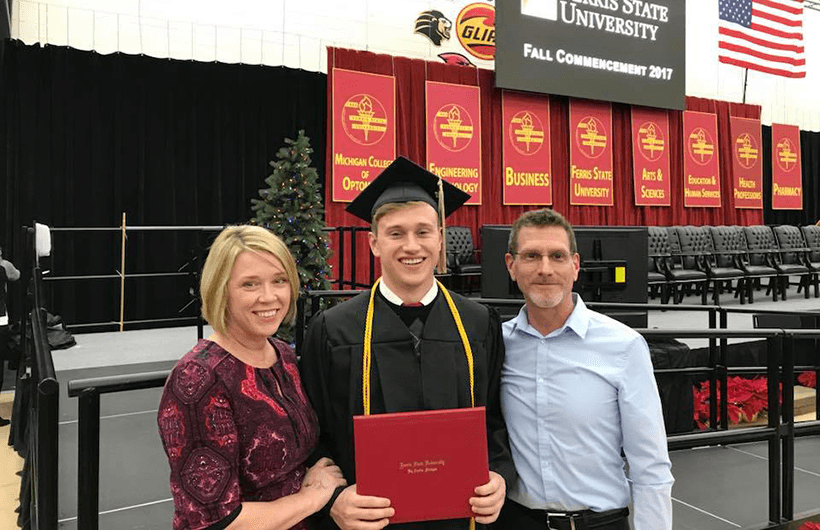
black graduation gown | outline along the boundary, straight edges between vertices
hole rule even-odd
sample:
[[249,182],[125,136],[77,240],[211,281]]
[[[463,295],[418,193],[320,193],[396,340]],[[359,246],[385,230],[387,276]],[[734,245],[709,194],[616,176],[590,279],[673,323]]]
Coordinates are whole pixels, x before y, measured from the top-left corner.
[[[468,367],[462,342],[444,296],[440,291],[425,322],[419,347],[414,349],[414,339],[408,328],[380,295],[375,296],[371,366],[371,413],[397,412],[470,407],[470,397]],[[363,414],[362,385],[362,352],[369,291],[317,315],[309,325],[301,352],[301,370],[302,382],[318,416],[320,427],[320,439],[315,457],[328,456],[338,464],[349,484],[355,483],[353,432],[353,415]],[[515,475],[505,424],[501,414],[499,393],[501,368],[504,360],[504,348],[499,316],[496,312],[455,293],[451,293],[462,319],[474,356],[475,405],[486,407],[489,467],[511,484]],[[468,527],[465,520],[390,525],[391,528],[451,529]],[[321,527],[336,528],[328,516]]]

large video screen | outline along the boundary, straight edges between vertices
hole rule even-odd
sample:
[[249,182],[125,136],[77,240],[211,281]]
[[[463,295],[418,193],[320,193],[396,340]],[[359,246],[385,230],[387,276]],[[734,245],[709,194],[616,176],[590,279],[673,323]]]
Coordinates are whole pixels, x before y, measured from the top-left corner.
[[505,0],[496,2],[496,86],[503,88],[673,109],[683,109],[685,92],[685,0]]

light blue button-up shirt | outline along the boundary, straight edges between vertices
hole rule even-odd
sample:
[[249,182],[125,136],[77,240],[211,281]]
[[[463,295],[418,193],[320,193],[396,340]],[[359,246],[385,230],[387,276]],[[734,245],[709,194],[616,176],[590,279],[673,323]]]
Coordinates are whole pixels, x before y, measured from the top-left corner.
[[[506,358],[501,377],[501,403],[509,434],[512,453],[519,478],[508,491],[509,498],[525,506],[536,509],[605,511],[627,506],[632,491],[635,530],[666,530],[672,528],[671,490],[673,482],[660,401],[647,344],[641,335],[617,321],[588,309],[578,295],[573,294],[574,310],[562,327],[544,336],[529,324],[525,305],[515,318],[503,324]],[[629,465],[628,480],[621,454],[622,447]]]

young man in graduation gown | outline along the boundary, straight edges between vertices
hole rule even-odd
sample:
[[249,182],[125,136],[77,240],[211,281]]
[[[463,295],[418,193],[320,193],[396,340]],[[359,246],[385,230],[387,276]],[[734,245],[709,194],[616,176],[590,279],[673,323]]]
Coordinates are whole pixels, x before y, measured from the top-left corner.
[[[330,501],[324,527],[348,529],[379,529],[387,525],[393,513],[389,499],[356,494],[352,416],[363,414],[366,402],[372,414],[486,406],[490,481],[477,486],[470,502],[478,524],[495,522],[505,499],[506,483],[512,481],[515,472],[499,401],[500,372],[504,362],[504,348],[498,313],[454,293],[449,293],[435,280],[434,271],[442,255],[443,233],[441,219],[463,204],[470,196],[401,156],[380,174],[349,206],[346,210],[372,224],[369,242],[372,252],[381,261],[382,275],[374,288],[317,315],[310,324],[301,352],[302,381],[318,416],[320,425],[320,456],[329,456],[340,466],[349,485]],[[401,528],[448,529],[469,528],[469,519],[394,525]],[[369,379],[369,399],[363,395],[363,379]],[[474,381],[471,392],[470,363]]]

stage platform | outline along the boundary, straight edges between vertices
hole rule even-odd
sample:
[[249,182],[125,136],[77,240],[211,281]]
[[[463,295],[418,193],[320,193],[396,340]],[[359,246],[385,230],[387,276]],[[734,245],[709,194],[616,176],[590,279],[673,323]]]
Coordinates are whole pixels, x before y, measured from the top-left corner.
[[[161,388],[101,396],[100,529],[169,529],[173,509],[168,483],[168,465],[157,434],[156,414]],[[726,447],[715,447],[673,452],[671,456],[676,483],[673,489],[674,530],[716,530],[764,527],[768,515],[767,478],[767,451],[764,442]],[[60,406],[59,511],[60,529],[76,529],[77,475],[77,399],[67,397],[66,387],[69,380],[108,375],[169,369],[196,342],[196,329],[185,328],[76,335],[77,347],[53,352],[54,362],[62,392]],[[820,436],[796,439],[795,514],[820,512]],[[707,314],[663,311],[649,313],[649,327],[661,329],[707,329]],[[820,299],[797,297],[792,288],[788,302],[762,302],[762,292],[755,304],[741,306],[763,309],[820,310]],[[752,315],[733,315],[728,324],[734,328],[752,328]],[[732,306],[736,300],[726,293],[721,300]],[[702,346],[698,341],[686,341],[693,349]],[[691,298],[684,302],[698,305],[699,299]]]

